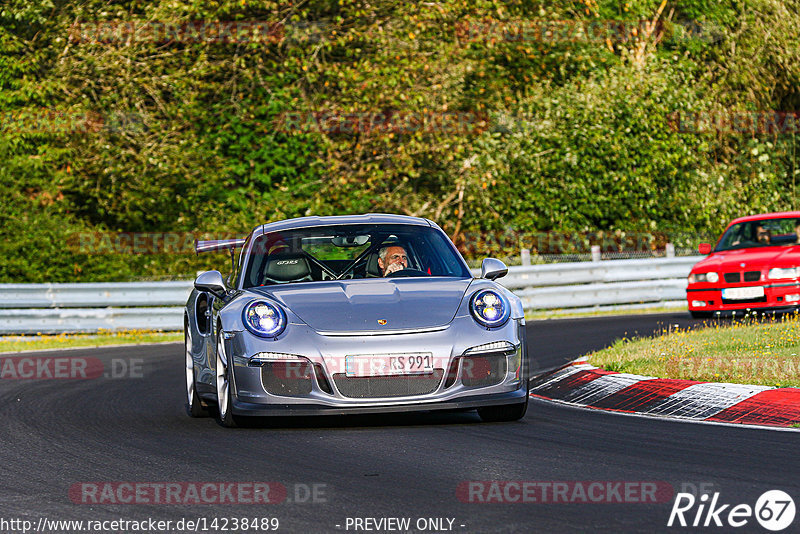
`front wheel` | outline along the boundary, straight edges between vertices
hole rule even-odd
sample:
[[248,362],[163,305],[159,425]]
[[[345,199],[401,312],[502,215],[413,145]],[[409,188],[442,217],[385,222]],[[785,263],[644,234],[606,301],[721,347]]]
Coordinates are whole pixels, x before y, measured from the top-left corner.
[[206,417],[209,415],[208,410],[202,405],[196,390],[196,382],[194,374],[194,361],[192,355],[192,349],[191,326],[187,325],[185,329],[185,374],[187,398],[186,411],[190,417]]
[[222,426],[230,428],[238,426],[236,418],[232,412],[232,399],[230,373],[227,365],[228,359],[223,357],[225,356],[224,341],[220,336],[217,343],[216,358],[216,378],[218,409],[218,421]]
[[518,420],[523,418],[526,413],[528,405],[528,398],[527,395],[524,402],[515,404],[498,406],[490,406],[476,409],[483,422],[509,422]]

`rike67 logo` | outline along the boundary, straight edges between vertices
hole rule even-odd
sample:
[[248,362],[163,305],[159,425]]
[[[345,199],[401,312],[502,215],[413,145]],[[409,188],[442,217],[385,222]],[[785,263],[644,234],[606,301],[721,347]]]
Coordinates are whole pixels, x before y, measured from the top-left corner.
[[785,529],[793,523],[796,512],[795,504],[791,496],[780,490],[770,490],[759,496],[753,508],[748,504],[731,505],[720,503],[720,493],[716,492],[711,496],[704,494],[697,498],[692,493],[678,493],[669,516],[667,526],[693,527],[726,526],[737,528],[750,524],[753,517],[764,528],[771,531],[780,531]]

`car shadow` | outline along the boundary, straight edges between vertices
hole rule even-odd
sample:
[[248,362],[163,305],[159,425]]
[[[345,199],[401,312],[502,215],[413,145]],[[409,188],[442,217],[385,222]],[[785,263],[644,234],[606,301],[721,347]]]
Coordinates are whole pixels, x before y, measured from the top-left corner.
[[388,414],[367,414],[276,417],[240,417],[237,422],[239,427],[246,428],[279,429],[349,429],[383,427],[435,426],[484,424],[474,410],[457,412],[423,412]]

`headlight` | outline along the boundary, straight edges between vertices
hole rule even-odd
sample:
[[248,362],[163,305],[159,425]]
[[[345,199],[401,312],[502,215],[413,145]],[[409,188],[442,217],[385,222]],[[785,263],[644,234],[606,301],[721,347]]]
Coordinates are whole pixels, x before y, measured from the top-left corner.
[[705,273],[694,273],[690,274],[688,279],[689,283],[703,282],[716,283],[719,279],[718,273],[714,272],[709,272]]
[[265,301],[253,301],[244,308],[243,315],[243,320],[244,324],[249,331],[259,336],[266,337],[275,337],[283,331],[286,325],[286,316],[282,309],[278,306]]
[[474,318],[480,324],[487,327],[498,327],[503,325],[508,319],[510,315],[510,305],[506,298],[501,294],[493,290],[484,289],[475,293],[471,299],[470,308]]
[[771,279],[797,278],[800,273],[800,268],[794,267],[792,268],[774,268],[769,270],[768,274],[768,278]]

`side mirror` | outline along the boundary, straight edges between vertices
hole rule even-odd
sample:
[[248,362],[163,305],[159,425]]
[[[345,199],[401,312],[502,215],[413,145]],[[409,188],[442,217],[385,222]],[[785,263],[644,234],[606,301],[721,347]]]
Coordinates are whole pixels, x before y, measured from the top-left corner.
[[215,270],[202,272],[196,279],[193,286],[199,291],[208,292],[220,298],[224,297],[226,293],[226,287],[220,272]]
[[481,278],[492,280],[505,276],[508,272],[507,266],[500,260],[493,258],[486,258],[482,261],[481,270]]
[[701,243],[698,248],[698,250],[700,254],[707,255],[711,253],[712,249],[712,248],[711,244],[707,243]]

